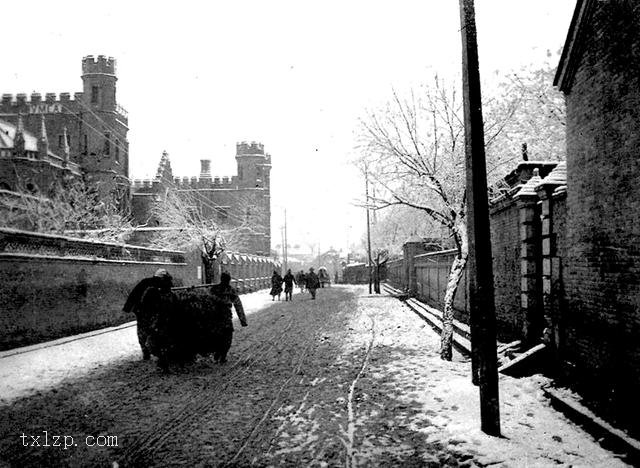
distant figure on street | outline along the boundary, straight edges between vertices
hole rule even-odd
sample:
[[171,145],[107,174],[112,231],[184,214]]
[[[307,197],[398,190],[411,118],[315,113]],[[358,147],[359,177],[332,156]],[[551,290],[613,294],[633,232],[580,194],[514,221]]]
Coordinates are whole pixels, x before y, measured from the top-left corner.
[[301,270],[297,275],[296,282],[299,288],[300,288],[300,292],[303,293],[305,289],[306,283],[306,276],[303,270]]
[[282,291],[282,286],[283,280],[280,274],[275,270],[274,271],[271,280],[271,285],[272,287],[270,293],[272,297],[272,301],[274,301],[277,295],[280,302],[280,298]]
[[325,267],[320,267],[318,271],[318,276],[320,283],[320,287],[324,289],[325,285],[330,283],[330,277]]
[[285,291],[285,301],[291,301],[292,299],[292,293],[295,281],[295,279],[289,268],[283,280],[285,285],[284,293]]
[[142,298],[146,290],[151,287],[160,287],[168,281],[172,285],[172,280],[167,270],[161,268],[156,271],[154,276],[142,279],[133,289],[130,293],[123,307],[124,312],[131,312],[136,315],[138,340],[143,354],[143,360],[149,360],[151,354],[147,346],[147,340],[150,332],[151,322],[153,317],[150,311],[144,311],[142,307]]
[[225,363],[227,359],[227,355],[232,343],[233,335],[232,306],[234,307],[237,315],[242,327],[248,326],[247,320],[243,308],[242,303],[236,290],[230,285],[231,277],[228,272],[222,272],[219,284],[212,286],[210,292],[216,303],[216,308],[215,312],[218,320],[217,335],[214,339],[216,343],[214,351],[214,361],[221,364]]
[[316,300],[316,289],[320,286],[320,282],[318,277],[315,273],[313,267],[311,267],[306,275],[306,287],[312,296],[312,300]]

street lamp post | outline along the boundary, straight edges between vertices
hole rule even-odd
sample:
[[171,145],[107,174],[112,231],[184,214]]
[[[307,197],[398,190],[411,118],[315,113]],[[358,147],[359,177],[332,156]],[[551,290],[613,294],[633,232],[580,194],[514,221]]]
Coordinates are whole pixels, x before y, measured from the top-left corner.
[[467,220],[469,254],[468,260],[469,276],[469,301],[473,367],[473,381],[479,385],[480,397],[481,428],[483,432],[495,436],[500,436],[499,394],[498,387],[494,290],[489,220],[483,123],[474,2],[473,0],[460,0],[460,8],[462,44],[463,88],[464,108],[466,168]]

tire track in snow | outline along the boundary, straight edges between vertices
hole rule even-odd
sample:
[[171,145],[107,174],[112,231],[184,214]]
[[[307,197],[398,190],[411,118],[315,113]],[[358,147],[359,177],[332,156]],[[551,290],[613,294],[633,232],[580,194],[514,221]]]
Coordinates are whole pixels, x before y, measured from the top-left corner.
[[343,429],[347,440],[343,440],[346,450],[346,454],[345,467],[350,468],[357,466],[355,446],[355,423],[354,398],[355,391],[358,381],[364,373],[369,361],[375,341],[376,334],[375,325],[376,327],[375,319],[370,314],[369,317],[371,321],[371,335],[362,364],[358,373],[351,383],[349,390],[347,402],[348,421],[346,430]]
[[[125,466],[139,462],[142,458],[151,454],[161,448],[170,436],[192,422],[195,417],[213,405],[219,400],[219,396],[230,386],[251,370],[252,365],[257,361],[259,356],[263,355],[278,344],[294,324],[294,317],[290,317],[288,322],[284,328],[274,333],[258,347],[247,346],[241,351],[246,352],[247,348],[253,350],[247,355],[241,355],[235,363],[230,366],[225,374],[220,376],[221,380],[214,386],[207,390],[206,397],[195,404],[190,398],[186,401],[163,422],[154,428],[126,450],[122,456],[122,460]],[[243,363],[245,367],[236,372]]]

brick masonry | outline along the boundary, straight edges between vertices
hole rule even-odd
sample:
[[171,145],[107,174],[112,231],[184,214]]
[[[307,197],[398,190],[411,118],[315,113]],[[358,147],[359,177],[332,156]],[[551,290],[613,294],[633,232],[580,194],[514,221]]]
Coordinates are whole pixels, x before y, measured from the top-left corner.
[[[174,278],[174,286],[189,286],[202,283],[202,263],[198,251],[187,253],[149,249],[137,246],[94,242],[14,230],[0,229],[0,302],[2,309],[0,316],[0,350],[31,344],[72,334],[118,324],[135,319],[134,315],[122,313],[122,308],[129,292],[142,278],[150,276],[159,268],[166,268]],[[228,252],[221,257],[218,267],[222,271],[230,271],[234,284],[242,293],[267,287],[273,270],[280,265],[267,258]]]
[[640,139],[640,5],[631,1],[610,0],[602,2],[586,2],[586,11],[590,13],[589,21],[580,22],[579,51],[574,45],[575,74],[572,80],[561,84],[566,95],[567,109],[567,162],[568,176],[566,256],[564,262],[564,280],[567,302],[564,316],[565,344],[563,351],[567,374],[606,408],[623,419],[631,416],[625,409],[630,402],[637,408],[637,396],[640,392],[640,225],[640,160],[638,156]]

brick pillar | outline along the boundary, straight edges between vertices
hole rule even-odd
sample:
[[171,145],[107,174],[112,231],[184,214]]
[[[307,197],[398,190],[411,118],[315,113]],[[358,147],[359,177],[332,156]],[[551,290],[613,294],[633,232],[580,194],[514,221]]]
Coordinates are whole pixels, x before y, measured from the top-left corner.
[[566,162],[561,162],[542,182],[537,189],[537,194],[541,201],[541,231],[542,277],[543,341],[556,357],[555,362],[559,362],[559,351],[562,345],[561,335],[560,302],[562,298],[562,286],[561,282],[562,274],[562,259],[558,256],[557,245],[557,231],[554,218],[554,207],[557,200],[566,197]]
[[537,188],[537,194],[541,201],[540,209],[541,229],[540,233],[542,248],[542,299],[543,321],[543,342],[552,349],[555,349],[555,341],[553,330],[553,305],[552,282],[553,260],[555,256],[555,240],[553,230],[553,206],[551,194],[548,186],[543,186]]
[[529,346],[536,343],[540,340],[543,326],[541,289],[541,268],[540,241],[540,217],[537,193],[535,189],[542,180],[535,168],[534,175],[515,196],[518,203],[519,212],[521,267],[521,315],[523,322],[523,336],[525,344]]

